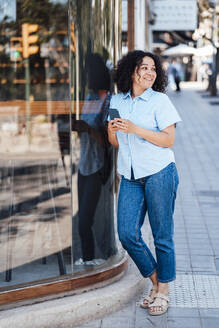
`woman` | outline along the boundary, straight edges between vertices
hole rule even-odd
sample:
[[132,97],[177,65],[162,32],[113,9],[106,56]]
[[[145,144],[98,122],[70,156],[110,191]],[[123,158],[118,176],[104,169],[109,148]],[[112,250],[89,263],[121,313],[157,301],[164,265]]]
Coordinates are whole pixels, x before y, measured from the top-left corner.
[[[150,315],[159,315],[165,313],[168,308],[168,283],[174,280],[176,275],[173,233],[173,217],[174,205],[178,183],[178,177],[172,147],[174,142],[175,124],[181,120],[176,110],[164,91],[167,84],[167,79],[161,65],[159,57],[149,52],[137,51],[130,52],[118,62],[118,66],[115,72],[115,80],[119,93],[111,98],[110,108],[118,109],[120,117],[112,119],[108,125],[108,137],[111,144],[118,148],[118,173],[122,176],[121,181],[118,202],[118,232],[121,243],[135,263],[143,276],[151,279],[153,286],[149,294],[143,301],[141,307],[148,307]],[[156,253],[156,261],[142,238],[141,229],[147,211],[152,231]]]

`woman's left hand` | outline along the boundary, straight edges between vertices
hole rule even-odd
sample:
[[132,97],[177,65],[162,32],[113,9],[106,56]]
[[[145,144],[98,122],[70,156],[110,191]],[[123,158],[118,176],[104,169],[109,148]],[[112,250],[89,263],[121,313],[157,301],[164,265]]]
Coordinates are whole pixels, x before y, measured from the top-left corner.
[[116,123],[114,123],[119,129],[121,131],[125,133],[135,133],[136,129],[136,125],[133,123],[131,121],[119,118],[115,118],[114,121]]

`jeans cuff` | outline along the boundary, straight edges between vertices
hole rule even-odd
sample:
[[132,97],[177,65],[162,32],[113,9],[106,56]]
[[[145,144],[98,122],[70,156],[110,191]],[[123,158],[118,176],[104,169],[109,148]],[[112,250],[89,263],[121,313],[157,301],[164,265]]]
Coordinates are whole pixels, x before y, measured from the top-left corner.
[[158,282],[165,283],[167,283],[175,280],[176,278],[176,276],[175,276],[172,278],[167,280],[163,280],[158,278]]
[[153,271],[145,276],[144,274],[143,277],[146,278],[147,278],[151,276],[157,269],[157,266],[156,268],[152,270]]

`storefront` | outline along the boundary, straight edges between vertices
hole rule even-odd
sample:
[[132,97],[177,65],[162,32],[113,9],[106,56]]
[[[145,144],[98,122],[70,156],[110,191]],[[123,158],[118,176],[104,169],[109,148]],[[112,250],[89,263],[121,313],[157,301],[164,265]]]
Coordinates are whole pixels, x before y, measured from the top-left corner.
[[73,293],[80,289],[94,286],[98,283],[119,277],[127,266],[124,254],[118,247],[115,230],[115,205],[116,193],[115,182],[114,151],[108,143],[106,133],[106,120],[110,97],[115,88],[112,82],[112,69],[120,55],[121,43],[120,36],[121,0],[9,0],[0,0],[0,145],[0,180],[1,184],[0,207],[0,306],[16,305],[20,302],[32,302],[39,298],[44,299]]

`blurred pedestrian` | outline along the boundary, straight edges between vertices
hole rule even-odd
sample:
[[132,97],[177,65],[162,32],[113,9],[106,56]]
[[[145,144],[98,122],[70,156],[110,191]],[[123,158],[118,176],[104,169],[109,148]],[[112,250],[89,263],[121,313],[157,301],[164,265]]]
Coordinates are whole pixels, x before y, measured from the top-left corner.
[[[167,85],[167,79],[158,56],[148,52],[140,51],[134,51],[129,53],[119,61],[115,74],[115,80],[120,93],[112,97],[110,107],[118,110],[120,116],[110,121],[108,125],[108,138],[112,145],[118,148],[118,172],[121,176],[121,181],[118,202],[118,232],[121,243],[137,266],[143,277],[149,277],[153,285],[149,295],[142,301],[141,306],[149,309],[149,315],[160,315],[167,311],[169,302],[168,293],[168,283],[176,278],[175,257],[173,235],[173,214],[178,182],[178,176],[173,152],[171,148],[174,142],[175,124],[181,120],[175,108],[169,99],[164,93]],[[140,233],[147,211],[154,239],[156,254],[156,261]]]
[[181,67],[180,63],[175,60],[173,60],[173,61],[170,68],[170,72],[172,75],[175,83],[176,89],[177,92],[181,91],[180,87],[181,77]]

